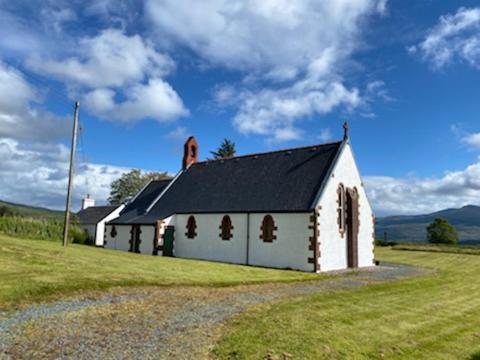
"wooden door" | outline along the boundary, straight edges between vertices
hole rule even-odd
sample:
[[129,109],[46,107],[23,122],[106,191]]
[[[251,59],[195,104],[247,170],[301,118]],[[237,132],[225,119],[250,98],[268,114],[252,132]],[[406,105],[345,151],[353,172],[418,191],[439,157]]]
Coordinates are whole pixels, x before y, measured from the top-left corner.
[[169,257],[173,256],[173,252],[174,232],[174,226],[167,226],[164,233],[163,246],[163,256],[169,256]]
[[346,214],[347,236],[347,262],[349,268],[358,268],[358,242],[359,220],[359,210],[358,193],[356,189],[348,189],[347,192]]

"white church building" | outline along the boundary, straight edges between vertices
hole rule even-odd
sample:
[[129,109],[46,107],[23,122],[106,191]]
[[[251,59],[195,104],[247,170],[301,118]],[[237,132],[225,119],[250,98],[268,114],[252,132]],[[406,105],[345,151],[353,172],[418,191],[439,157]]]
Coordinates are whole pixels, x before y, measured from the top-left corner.
[[192,136],[185,142],[182,168],[173,179],[149,182],[121,212],[119,217],[107,223],[104,236],[106,248],[160,256],[170,256],[315,272],[374,266],[374,218],[350,144],[347,125],[343,141],[297,148],[232,157],[227,159],[198,161],[198,144]]

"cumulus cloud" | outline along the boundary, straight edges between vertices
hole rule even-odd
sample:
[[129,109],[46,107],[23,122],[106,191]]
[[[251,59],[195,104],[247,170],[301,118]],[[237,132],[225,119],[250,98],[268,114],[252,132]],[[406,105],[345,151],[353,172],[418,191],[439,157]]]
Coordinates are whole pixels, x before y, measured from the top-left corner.
[[[69,150],[63,144],[25,144],[12,139],[0,139],[0,189],[0,199],[15,202],[61,209],[64,205],[66,194],[69,158]],[[74,208],[78,209],[82,197],[88,192],[101,203],[106,201],[110,188],[110,183],[129,169],[114,166],[97,164],[85,164],[81,163],[77,165],[74,187]],[[88,190],[86,178],[88,178]]]
[[440,17],[438,24],[428,31],[426,38],[421,42],[408,48],[408,52],[412,54],[419,54],[423,60],[430,62],[434,68],[441,68],[457,60],[465,62],[477,68],[480,68],[480,8],[466,8],[462,7],[454,14],[449,14]]
[[480,149],[480,133],[472,133],[462,137],[461,141],[465,144],[466,144],[475,149]]
[[[32,103],[38,96],[38,91],[25,78],[21,72],[12,67],[0,62],[0,199],[15,202],[55,208],[61,208],[64,204],[67,184],[69,157],[69,149],[57,141],[69,135],[70,131],[70,122],[49,112],[33,107]],[[99,164],[84,164],[80,163],[77,168],[75,178],[74,204],[78,207],[81,197],[90,192],[96,199],[105,201],[108,195],[111,181],[117,178],[128,169],[119,167]],[[87,177],[90,185],[87,190]]]
[[115,92],[109,89],[97,89],[86,94],[84,98],[86,106],[96,115],[103,118],[125,122],[129,122],[149,118],[162,121],[172,120],[180,116],[188,115],[188,110],[183,106],[183,102],[172,87],[167,83],[160,79],[150,79],[147,84],[140,84],[132,86],[129,90],[124,101],[116,102],[114,98]]
[[24,78],[23,74],[14,68],[5,64],[0,61],[0,138],[8,138],[39,141],[47,141],[61,138],[67,135],[68,131],[67,122],[65,118],[61,118],[49,112],[33,108],[30,103],[37,101],[39,95],[37,90]]
[[113,29],[108,29],[101,32],[96,37],[85,37],[80,39],[76,50],[78,56],[60,60],[47,60],[39,58],[31,58],[28,63],[31,68],[40,72],[45,73],[57,78],[71,80],[77,83],[91,88],[106,87],[119,87],[142,81],[147,76],[160,76],[168,74],[174,67],[173,61],[166,55],[159,53],[149,44],[142,39],[139,35],[127,36],[121,30]]
[[339,108],[353,109],[361,104],[361,96],[358,89],[347,85],[342,76],[344,64],[362,43],[360,35],[363,24],[371,14],[385,14],[387,1],[363,0],[338,0],[293,2],[284,0],[259,2],[251,0],[241,1],[212,0],[199,2],[191,0],[180,3],[172,0],[147,0],[146,12],[154,29],[162,36],[159,41],[165,46],[178,43],[191,49],[213,65],[225,67],[244,73],[244,81],[237,85],[233,92],[225,88],[218,89],[215,100],[227,105],[234,105],[239,109],[233,121],[235,128],[245,134],[267,135],[276,140],[290,140],[299,137],[298,121],[315,114],[324,114]]
[[480,161],[460,171],[447,172],[443,177],[437,178],[419,178],[413,177],[397,178],[382,176],[371,176],[363,177],[369,198],[377,215],[396,214],[416,214],[429,213],[447,208],[456,207],[460,207],[469,204],[480,204]]
[[[52,76],[63,81],[68,80],[80,87],[88,89],[84,97],[87,109],[97,116],[109,120],[117,120],[125,122],[137,121],[146,118],[151,118],[159,121],[170,120],[189,114],[183,102],[171,85],[161,78],[172,72],[175,66],[174,61],[170,57],[155,50],[152,44],[138,35],[126,36],[123,31],[115,29],[108,29],[100,32],[96,37],[83,37],[78,41],[77,56],[59,60],[46,59],[39,57],[31,57],[28,61],[28,66],[35,71]],[[123,97],[125,100],[117,101],[115,97]]]

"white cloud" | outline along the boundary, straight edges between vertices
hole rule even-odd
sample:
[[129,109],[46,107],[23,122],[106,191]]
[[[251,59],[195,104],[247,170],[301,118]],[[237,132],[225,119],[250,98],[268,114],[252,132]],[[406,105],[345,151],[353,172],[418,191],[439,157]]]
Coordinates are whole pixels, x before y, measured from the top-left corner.
[[258,134],[267,136],[272,140],[291,140],[300,137],[282,136],[285,132],[301,134],[295,127],[297,121],[314,113],[321,114],[329,113],[337,107],[342,106],[352,108],[360,104],[361,100],[358,89],[348,90],[340,82],[317,82],[303,81],[289,88],[278,90],[265,89],[254,92],[245,91],[242,95],[242,99],[237,113],[234,118],[234,124],[237,130],[245,134]]
[[[122,31],[114,29],[107,29],[95,36],[80,39],[78,43],[77,56],[59,60],[48,60],[38,57],[32,57],[27,61],[30,68],[40,73],[50,75],[67,83],[72,82],[76,85],[90,90],[84,95],[85,105],[90,112],[104,119],[126,122],[137,121],[146,118],[150,118],[160,121],[172,120],[178,117],[187,115],[188,111],[180,98],[171,85],[161,78],[174,70],[174,63],[169,56],[157,52],[151,43],[142,39],[139,35],[127,36]],[[124,98],[117,102],[116,97]]]
[[480,68],[480,8],[465,8],[461,7],[454,15],[450,14],[440,17],[438,24],[428,31],[426,38],[417,45],[410,46],[407,50],[410,54],[415,54],[419,53],[424,60],[429,62],[437,69],[441,68],[451,63],[456,60],[460,60],[468,63],[472,66]]
[[0,138],[9,138],[26,140],[45,141],[64,137],[68,132],[68,124],[65,118],[60,118],[55,115],[45,111],[33,108],[30,103],[38,101],[39,96],[38,91],[25,79],[22,73],[12,67],[0,62]]
[[[0,189],[0,199],[10,201],[60,209],[64,207],[67,184],[69,156],[69,150],[62,144],[32,144],[26,145],[12,139],[0,139]],[[80,163],[76,170],[74,185],[74,206],[77,210],[82,197],[88,192],[100,203],[105,202],[110,190],[110,183],[129,169],[107,165],[95,164],[84,164]],[[87,190],[86,181],[87,176],[89,186]]]
[[[386,1],[364,0],[337,0],[293,2],[284,0],[256,1],[252,0],[242,1],[212,0],[199,2],[191,0],[180,3],[173,0],[147,0],[146,12],[159,36],[159,42],[166,46],[177,43],[190,48],[211,64],[241,71],[247,80],[237,86],[233,92],[223,88],[216,92],[215,101],[237,106],[239,111],[234,118],[234,125],[241,133],[265,135],[274,140],[289,140],[298,136],[297,121],[315,114],[324,114],[339,108],[353,109],[362,103],[358,89],[347,85],[342,78],[343,68],[355,50],[362,45],[361,33],[362,25],[369,15],[386,12]],[[236,97],[232,102],[232,95]]]
[[447,172],[443,177],[437,178],[421,178],[413,177],[397,178],[382,176],[371,176],[363,177],[369,198],[377,215],[396,214],[418,214],[429,213],[447,208],[456,207],[460,207],[469,204],[480,205],[480,161],[460,171]]
[[326,142],[331,140],[332,138],[332,134],[330,129],[328,128],[326,128],[321,130],[319,135],[318,137],[321,141]]
[[480,133],[474,133],[464,136],[461,140],[462,142],[476,149],[480,149]]
[[91,88],[112,87],[119,87],[140,82],[147,76],[164,76],[173,70],[174,64],[170,57],[158,52],[138,35],[128,36],[118,29],[106,29],[94,37],[80,38],[76,50],[78,56],[60,60],[47,60],[36,57],[30,58],[28,63],[31,68],[39,72],[53,76],[62,80],[70,80],[74,82]]
[[113,90],[101,88],[85,94],[84,100],[86,105],[92,113],[102,118],[124,122],[136,121],[147,118],[151,118],[160,121],[165,121],[172,120],[180,116],[188,115],[189,111],[185,108],[181,99],[170,85],[162,80],[153,78],[149,80],[147,84],[139,84],[131,87],[126,95],[126,100],[117,103],[114,98],[115,94]]

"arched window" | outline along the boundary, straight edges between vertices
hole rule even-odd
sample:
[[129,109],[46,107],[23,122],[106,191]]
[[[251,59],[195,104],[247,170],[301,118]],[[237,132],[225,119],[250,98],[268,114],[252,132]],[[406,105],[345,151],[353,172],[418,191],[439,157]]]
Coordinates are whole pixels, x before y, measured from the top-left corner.
[[190,155],[193,159],[194,158],[196,157],[196,147],[193,145],[191,145],[190,150]]
[[338,223],[340,235],[343,236],[345,232],[346,224],[346,195],[345,188],[343,184],[338,185],[337,194],[338,198],[337,200],[338,208],[337,206],[338,219],[337,221]]
[[188,219],[186,227],[187,231],[186,234],[185,232],[186,237],[191,239],[195,238],[197,234],[196,231],[197,226],[196,225],[196,221],[194,217],[195,216],[190,216]]
[[270,215],[266,215],[263,219],[261,228],[261,232],[260,239],[261,239],[265,242],[272,242],[276,239],[276,235],[273,233],[278,229],[275,225],[273,217]]
[[117,231],[115,225],[113,225],[111,229],[111,230],[110,234],[112,238],[115,238],[117,235]]
[[222,240],[230,240],[233,236],[232,231],[234,227],[232,226],[232,222],[230,216],[226,215],[222,218],[222,221],[220,227],[219,227],[221,231],[220,236]]

